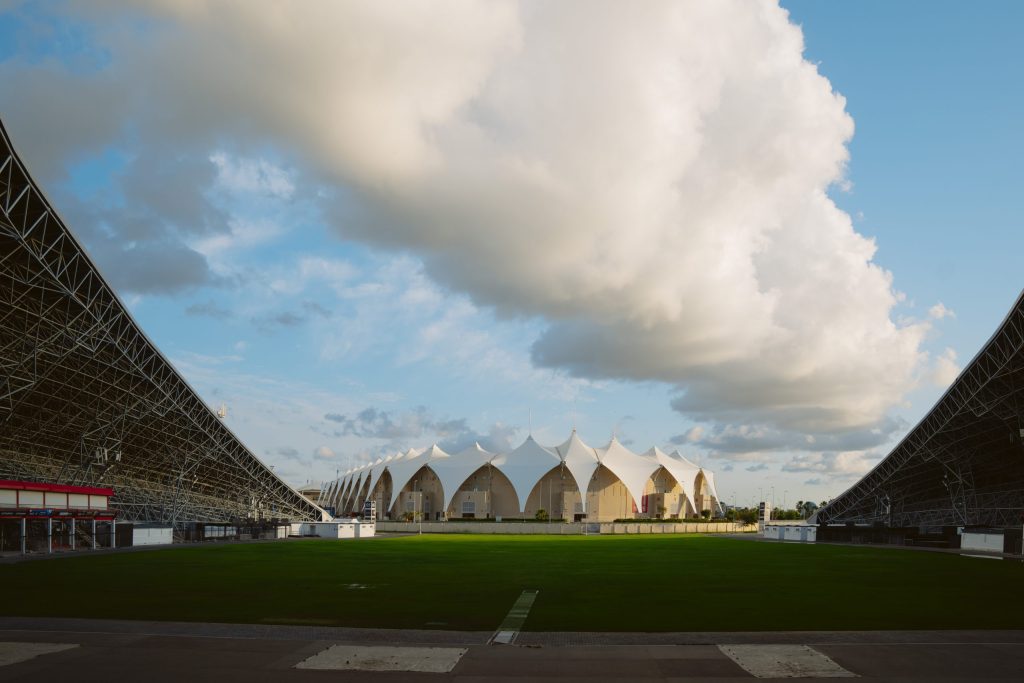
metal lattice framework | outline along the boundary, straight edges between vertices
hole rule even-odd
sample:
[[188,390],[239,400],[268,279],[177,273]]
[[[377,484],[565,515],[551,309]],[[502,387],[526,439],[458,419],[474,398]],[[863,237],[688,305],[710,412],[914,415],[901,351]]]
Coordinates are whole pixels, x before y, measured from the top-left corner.
[[889,527],[984,526],[998,527],[1019,526],[1024,512],[1024,331],[1024,293],[1017,300],[1000,327],[930,411],[883,461],[851,488],[816,513],[818,524],[854,523],[879,524]]
[[116,490],[115,504],[125,519],[176,523],[254,518],[321,519],[322,511],[290,487],[254,456],[206,405],[141,330],[85,252],[38,189],[13,149],[6,131],[0,123],[0,477],[60,483],[110,486]]

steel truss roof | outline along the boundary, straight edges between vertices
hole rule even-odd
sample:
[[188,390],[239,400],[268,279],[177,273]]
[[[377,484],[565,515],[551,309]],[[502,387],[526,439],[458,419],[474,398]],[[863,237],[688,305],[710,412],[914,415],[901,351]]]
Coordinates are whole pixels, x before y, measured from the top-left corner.
[[818,524],[853,523],[881,524],[892,527],[933,526],[1020,526],[1024,512],[1024,317],[1024,293],[1016,301],[1003,323],[921,422],[870,473],[816,514]]
[[116,505],[126,519],[177,523],[254,518],[321,519],[322,511],[285,483],[252,454],[195,393],[139,327],[34,183],[0,123],[0,477],[113,487]]

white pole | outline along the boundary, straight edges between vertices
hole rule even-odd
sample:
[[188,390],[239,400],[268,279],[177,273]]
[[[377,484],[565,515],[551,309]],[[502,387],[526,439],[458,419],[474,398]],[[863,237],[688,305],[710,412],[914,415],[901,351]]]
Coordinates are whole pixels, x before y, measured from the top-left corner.
[[52,554],[52,518],[47,517],[47,552]]
[[20,538],[21,554],[26,554],[26,546],[27,524],[26,519],[23,517],[20,522]]
[[110,548],[116,548],[116,520],[112,518],[111,523],[111,539]]
[[70,521],[70,550],[76,550],[75,537],[75,519],[73,516]]
[[92,548],[94,551],[97,547],[97,536],[96,521],[94,517],[91,524],[92,538]]

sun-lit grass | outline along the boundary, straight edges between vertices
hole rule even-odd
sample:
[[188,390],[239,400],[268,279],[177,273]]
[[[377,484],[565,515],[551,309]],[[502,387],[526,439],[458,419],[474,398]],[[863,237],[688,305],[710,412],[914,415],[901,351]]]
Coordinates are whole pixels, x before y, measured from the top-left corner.
[[763,543],[705,536],[633,536],[593,537],[448,535],[349,541],[290,541],[190,547],[28,562],[0,566],[0,580],[7,590],[0,613],[11,616],[50,616],[474,630],[494,630],[523,589],[541,590],[525,626],[531,630],[657,631],[972,628],[1024,628],[1024,593],[1017,588],[1024,577],[1023,564],[925,552],[838,546]]

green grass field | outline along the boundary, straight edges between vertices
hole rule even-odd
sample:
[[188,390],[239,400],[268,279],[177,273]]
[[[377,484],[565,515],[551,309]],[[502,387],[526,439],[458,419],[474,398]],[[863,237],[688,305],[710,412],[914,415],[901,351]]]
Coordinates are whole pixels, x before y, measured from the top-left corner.
[[49,616],[473,630],[494,630],[523,589],[541,590],[524,628],[545,631],[684,631],[999,628],[1024,628],[1024,564],[897,549],[766,543],[702,536],[624,536],[604,537],[416,536],[349,542],[315,540],[204,546],[26,562],[0,566],[0,582],[7,590],[0,613],[10,616]]

